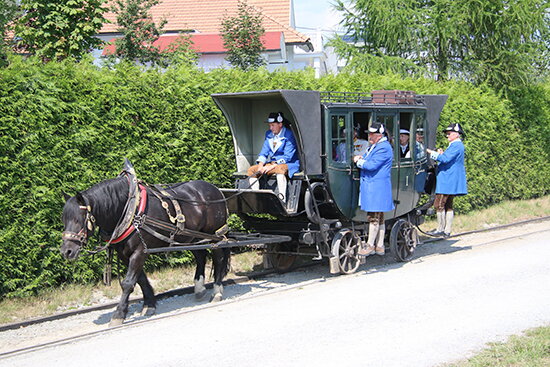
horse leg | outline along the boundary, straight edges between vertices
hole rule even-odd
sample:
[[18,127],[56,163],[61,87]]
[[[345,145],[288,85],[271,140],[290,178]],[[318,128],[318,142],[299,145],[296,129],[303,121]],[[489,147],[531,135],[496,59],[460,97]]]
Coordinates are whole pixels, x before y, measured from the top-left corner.
[[212,251],[212,255],[214,268],[214,281],[213,292],[211,302],[220,302],[223,298],[223,279],[229,270],[230,250],[226,248],[227,249],[216,249]]
[[205,273],[206,257],[207,253],[206,250],[197,250],[192,252],[196,261],[196,269],[194,279],[194,292],[196,300],[202,300],[206,294],[205,279]]
[[121,325],[126,316],[128,309],[128,302],[130,294],[132,293],[139,276],[142,271],[145,258],[145,254],[141,251],[138,250],[133,252],[128,260],[128,270],[124,279],[121,284],[122,290],[122,294],[120,300],[109,324],[109,327]]
[[142,316],[151,316],[155,314],[156,308],[156,301],[153,289],[144,271],[142,270],[139,275],[137,281],[141,288],[143,295],[144,304],[141,313]]

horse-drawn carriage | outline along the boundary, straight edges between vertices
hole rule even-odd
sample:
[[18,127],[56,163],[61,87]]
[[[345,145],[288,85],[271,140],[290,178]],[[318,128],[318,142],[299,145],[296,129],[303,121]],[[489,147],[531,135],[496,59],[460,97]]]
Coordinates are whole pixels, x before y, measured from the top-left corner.
[[[431,194],[434,179],[426,149],[434,147],[438,121],[447,96],[443,95],[417,95],[413,92],[401,91],[375,91],[371,94],[284,90],[264,91],[211,95],[226,117],[232,132],[236,159],[235,188],[222,190],[228,201],[229,211],[241,217],[248,228],[257,233],[277,235],[282,233],[293,237],[291,242],[269,245],[269,258],[274,266],[282,270],[291,266],[296,256],[303,255],[330,259],[331,272],[353,273],[361,262],[357,254],[360,240],[367,236],[366,213],[358,208],[359,192],[359,172],[352,160],[354,138],[363,133],[373,121],[380,122],[386,126],[394,151],[392,171],[392,186],[395,209],[385,215],[390,250],[398,261],[406,261],[411,258],[417,243],[416,225],[420,224],[429,205],[418,206],[422,194]],[[254,163],[262,144],[266,126],[262,123],[271,111],[282,111],[289,121],[288,127],[292,130],[297,141],[301,170],[290,179],[285,196],[279,196],[276,179],[263,176],[259,190],[250,189],[247,170]],[[399,135],[404,129],[409,133],[409,155],[402,158],[398,152]]]
[[[417,95],[411,92],[378,91],[371,94],[283,90],[211,95],[228,121],[232,133],[236,157],[235,188],[219,189],[203,180],[167,185],[148,185],[138,180],[129,162],[119,177],[101,182],[72,197],[67,196],[63,214],[64,230],[61,251],[66,259],[76,259],[97,226],[101,236],[107,243],[101,250],[115,251],[129,269],[121,284],[123,291],[120,302],[113,316],[112,324],[119,324],[126,317],[129,296],[137,282],[143,290],[145,314],[152,313],[156,304],[152,288],[143,270],[143,264],[148,253],[182,250],[191,250],[196,257],[195,294],[199,298],[205,295],[204,277],[207,248],[211,250],[214,267],[213,300],[220,300],[223,293],[222,281],[229,268],[229,247],[265,244],[272,264],[280,270],[288,269],[297,255],[330,259],[331,272],[352,273],[359,267],[358,247],[367,232],[366,213],[358,209],[359,173],[352,161],[355,132],[361,135],[373,121],[384,123],[394,148],[394,161],[392,169],[392,184],[395,209],[385,215],[387,227],[391,227],[389,242],[391,251],[398,261],[407,261],[413,254],[417,241],[415,226],[420,223],[430,203],[419,207],[420,196],[424,193],[431,194],[433,185],[426,149],[434,147],[437,124],[447,95]],[[289,180],[286,193],[279,193],[275,179],[262,177],[260,189],[251,189],[246,171],[254,162],[263,142],[265,126],[262,122],[273,111],[283,112],[296,139],[301,169]],[[252,233],[229,232],[227,226],[228,212],[237,214]],[[398,154],[397,143],[401,129],[409,131],[409,155],[403,158]]]

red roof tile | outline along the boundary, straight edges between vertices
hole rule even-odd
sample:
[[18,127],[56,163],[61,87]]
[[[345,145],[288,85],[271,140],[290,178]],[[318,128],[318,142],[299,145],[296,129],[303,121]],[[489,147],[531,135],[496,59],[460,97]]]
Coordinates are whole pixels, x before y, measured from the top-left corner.
[[[227,51],[223,46],[223,40],[220,34],[216,33],[217,34],[190,34],[193,43],[192,47],[199,53],[222,53]],[[280,50],[281,46],[281,39],[283,36],[282,32],[266,32],[262,38],[262,41],[267,51],[274,50]],[[180,35],[164,35],[152,44],[157,47],[162,51],[166,50],[171,43],[175,41]],[[114,53],[116,45],[112,44],[106,47],[103,51],[103,55],[109,55]]]
[[[153,20],[157,22],[164,17],[167,21],[163,31],[195,31],[201,33],[219,33],[221,21],[225,16],[236,16],[238,0],[162,0],[159,4],[151,9]],[[284,32],[286,43],[309,43],[309,38],[290,27],[290,8],[291,0],[247,0],[247,5],[254,7],[264,15],[263,24],[266,32]],[[117,33],[116,17],[114,13],[107,13],[106,18],[113,23],[105,24],[100,33]]]

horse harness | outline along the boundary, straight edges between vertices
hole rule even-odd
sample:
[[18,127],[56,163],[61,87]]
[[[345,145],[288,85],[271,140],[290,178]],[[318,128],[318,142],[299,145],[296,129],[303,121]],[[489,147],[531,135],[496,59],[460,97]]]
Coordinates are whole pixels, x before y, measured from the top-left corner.
[[[228,232],[228,227],[226,223],[213,234],[206,233],[185,228],[185,224],[186,220],[185,216],[182,212],[178,200],[171,195],[159,185],[149,186],[148,187],[161,203],[161,205],[165,210],[170,221],[170,223],[142,214],[137,214],[134,222],[134,226],[138,231],[140,229],[161,240],[167,243],[171,246],[188,244],[175,241],[175,236],[190,236],[196,238],[201,238],[202,242],[227,240],[224,234]],[[171,201],[175,213],[174,217],[170,211],[169,205],[167,200]],[[169,237],[159,232],[158,230],[169,232]],[[147,248],[146,243],[140,235],[141,240],[145,248]]]
[[[203,239],[197,243],[212,241],[220,241],[228,239],[224,236],[229,230],[227,223],[211,234],[185,228],[186,218],[177,199],[171,195],[160,185],[151,186],[137,180],[132,167],[121,172],[127,177],[129,185],[129,196],[123,213],[115,229],[112,234],[101,233],[101,236],[106,243],[106,245],[89,252],[93,254],[107,249],[111,250],[110,245],[119,243],[127,239],[136,231],[139,235],[145,251],[148,247],[140,232],[142,230],[172,246],[189,244],[175,241],[175,236],[189,236]],[[82,206],[78,207],[86,211],[85,226],[77,233],[65,230],[62,234],[62,240],[69,240],[78,241],[82,247],[86,246],[90,232],[95,229],[96,221],[90,205]],[[148,189],[160,201],[168,216],[171,223],[145,215],[148,199]],[[174,217],[170,211],[168,200],[172,203],[175,213]],[[168,236],[158,231],[169,232]],[[215,244],[211,247],[216,248]]]

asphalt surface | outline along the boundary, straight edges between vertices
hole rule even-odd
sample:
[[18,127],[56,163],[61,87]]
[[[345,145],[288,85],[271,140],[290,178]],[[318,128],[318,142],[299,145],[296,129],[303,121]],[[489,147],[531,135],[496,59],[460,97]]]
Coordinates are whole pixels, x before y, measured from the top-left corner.
[[470,356],[477,352],[489,342],[500,341],[529,328],[550,324],[550,221],[508,230],[474,235],[427,244],[419,248],[417,257],[409,263],[393,263],[382,258],[369,259],[359,272],[350,276],[331,277],[326,268],[307,270],[299,274],[285,276],[287,287],[276,287],[264,292],[241,293],[237,289],[262,287],[262,282],[232,286],[241,296],[212,307],[205,307],[167,317],[159,317],[148,322],[112,330],[97,336],[87,337],[0,359],[0,366],[249,366],[433,366]]

